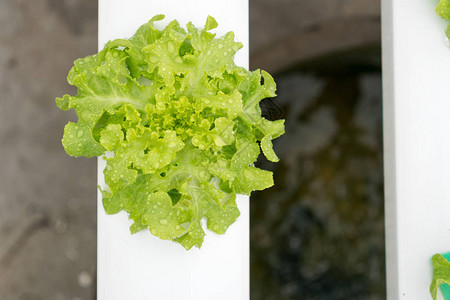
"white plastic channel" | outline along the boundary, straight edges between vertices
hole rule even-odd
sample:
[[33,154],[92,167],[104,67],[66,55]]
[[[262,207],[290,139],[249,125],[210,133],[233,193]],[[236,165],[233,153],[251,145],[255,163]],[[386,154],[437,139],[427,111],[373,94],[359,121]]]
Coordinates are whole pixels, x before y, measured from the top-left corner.
[[385,182],[386,198],[385,202],[386,222],[387,290],[389,300],[401,299],[416,300],[431,299],[429,288],[432,276],[430,261],[432,254],[450,252],[450,50],[447,45],[444,31],[447,25],[434,12],[438,1],[425,0],[382,0],[383,61],[383,81]]
[[[178,244],[168,241],[163,241],[151,235],[147,230],[133,235],[129,231],[130,222],[125,211],[115,215],[106,215],[102,205],[101,193],[98,197],[98,300],[184,299],[207,300],[242,300],[249,299],[249,200],[247,196],[239,196],[237,202],[241,214],[236,223],[229,228],[225,235],[218,235],[208,231],[202,248],[187,251]],[[219,22],[219,28],[215,31],[219,36],[234,30],[237,40],[245,45],[235,56],[236,64],[248,68],[249,62],[248,21],[248,0],[229,0],[225,1],[193,0],[99,0],[99,11],[98,46],[100,51],[108,40],[130,37],[138,28],[156,14],[166,14],[166,19],[155,24],[164,27],[170,20],[177,19],[183,27],[190,20],[198,27],[204,26],[207,16],[211,15]],[[103,159],[98,159],[98,184],[104,186],[103,170],[105,166]]]

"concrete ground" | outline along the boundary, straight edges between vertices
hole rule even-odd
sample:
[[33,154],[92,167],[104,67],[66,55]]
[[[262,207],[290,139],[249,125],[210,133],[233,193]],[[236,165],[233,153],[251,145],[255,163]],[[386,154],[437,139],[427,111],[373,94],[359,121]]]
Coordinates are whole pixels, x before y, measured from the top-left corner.
[[[95,53],[97,46],[97,2],[90,0],[39,0],[35,1],[17,0],[0,0],[0,273],[0,299],[8,300],[21,299],[95,299],[96,249],[96,159],[73,158],[66,155],[60,143],[63,128],[67,121],[75,119],[74,114],[62,112],[55,105],[54,98],[65,93],[75,93],[75,89],[67,84],[66,77],[74,59]],[[379,0],[251,0],[251,64],[277,73],[313,58],[340,50],[379,43]]]

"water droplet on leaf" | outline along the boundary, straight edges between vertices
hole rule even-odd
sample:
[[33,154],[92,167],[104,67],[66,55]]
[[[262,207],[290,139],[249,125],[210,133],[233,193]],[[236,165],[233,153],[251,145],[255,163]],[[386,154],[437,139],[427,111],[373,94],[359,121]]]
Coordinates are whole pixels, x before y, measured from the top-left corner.
[[207,173],[204,171],[200,171],[199,174],[200,179],[206,179]]
[[172,42],[168,42],[167,47],[167,48],[169,52],[173,52],[175,49],[175,47],[173,43]]

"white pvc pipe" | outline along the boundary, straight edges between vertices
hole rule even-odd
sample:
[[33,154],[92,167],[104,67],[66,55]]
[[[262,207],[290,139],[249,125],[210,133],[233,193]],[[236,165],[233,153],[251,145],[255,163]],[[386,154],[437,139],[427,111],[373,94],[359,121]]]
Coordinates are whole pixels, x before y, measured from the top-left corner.
[[[98,300],[105,300],[189,299],[202,300],[241,300],[249,299],[249,200],[247,196],[239,196],[237,202],[241,215],[224,235],[218,235],[207,230],[202,248],[187,251],[179,245],[169,241],[163,241],[151,235],[147,230],[131,235],[129,231],[130,222],[125,211],[115,215],[105,215],[100,192],[98,198]],[[235,31],[236,40],[245,45],[235,56],[236,64],[248,68],[248,0],[231,0],[223,1],[199,0],[99,0],[99,50],[109,40],[117,38],[129,38],[143,24],[156,14],[166,14],[166,20],[154,24],[163,27],[171,20],[177,19],[183,27],[190,20],[198,27],[204,26],[207,16],[212,15],[220,26],[215,31],[219,36],[229,31]],[[103,170],[105,166],[103,159],[98,159],[98,184],[104,186]]]
[[447,46],[444,31],[447,25],[435,13],[436,1],[412,0],[382,0],[383,50],[383,88],[385,161],[386,219],[387,291],[389,300],[399,299],[418,300],[431,299],[429,291],[432,275],[430,260],[433,254],[450,251],[450,50]]

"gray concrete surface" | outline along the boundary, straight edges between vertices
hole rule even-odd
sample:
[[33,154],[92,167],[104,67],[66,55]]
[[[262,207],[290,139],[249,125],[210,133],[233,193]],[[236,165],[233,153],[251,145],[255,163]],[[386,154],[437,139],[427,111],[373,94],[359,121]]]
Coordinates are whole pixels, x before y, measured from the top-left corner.
[[[96,52],[97,38],[97,2],[92,0],[0,0],[0,155],[1,159],[0,176],[0,299],[8,300],[23,299],[95,299],[96,237],[96,159],[75,159],[66,155],[60,143],[64,124],[75,119],[73,114],[58,111],[53,99],[65,93],[75,93],[75,89],[67,84],[66,77],[74,59]],[[379,0],[251,0],[251,42],[252,64],[276,73],[309,58],[356,46],[379,42]],[[341,41],[347,29],[363,23],[367,25],[366,30],[360,30],[347,42],[336,44],[337,36]],[[341,28],[338,36],[332,29],[337,24]],[[316,43],[321,43],[320,51],[314,51]],[[321,34],[318,39],[314,32]]]
[[54,98],[66,92],[75,93],[74,89],[67,84],[66,77],[74,59],[96,51],[97,37],[96,1],[9,1],[1,0],[0,5],[0,151],[1,158],[0,177],[0,299],[93,299],[94,292],[96,240],[96,167],[94,159],[75,159],[67,156],[60,143],[63,126],[70,119],[74,119],[74,115],[60,112],[55,105]]

